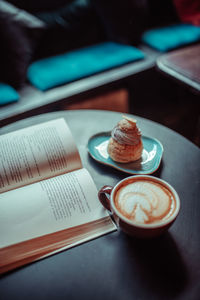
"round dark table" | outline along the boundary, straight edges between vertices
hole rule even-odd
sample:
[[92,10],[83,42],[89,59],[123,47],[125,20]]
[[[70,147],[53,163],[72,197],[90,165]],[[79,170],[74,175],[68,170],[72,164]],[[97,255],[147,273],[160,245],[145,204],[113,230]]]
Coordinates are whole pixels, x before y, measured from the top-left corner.
[[[182,299],[191,300],[199,299],[200,289],[200,149],[182,136],[163,126],[154,122],[135,116],[138,121],[138,125],[144,135],[154,137],[160,140],[164,148],[164,152],[161,165],[153,175],[168,181],[177,191],[181,200],[181,211],[176,221],[165,235],[153,240],[139,240],[129,237],[120,231],[109,234],[26,266],[2,276],[0,280],[0,296],[2,300],[11,299],[49,299],[72,299],[113,299],[117,300],[150,299]],[[0,129],[0,134],[49,120],[61,117],[65,118],[71,130],[79,149],[84,165],[92,175],[98,189],[106,184],[113,185],[129,175],[94,161],[87,153],[87,142],[90,136],[99,132],[111,130],[121,118],[121,114],[115,112],[91,110],[77,110],[75,111],[64,111],[45,114],[19,121]]]

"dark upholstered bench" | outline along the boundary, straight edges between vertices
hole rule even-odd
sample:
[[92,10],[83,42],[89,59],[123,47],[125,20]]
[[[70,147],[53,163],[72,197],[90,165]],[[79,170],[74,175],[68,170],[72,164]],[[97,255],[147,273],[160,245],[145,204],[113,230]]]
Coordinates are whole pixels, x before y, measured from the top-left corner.
[[134,78],[138,74],[154,68],[156,60],[160,53],[146,46],[142,45],[140,48],[146,56],[143,60],[131,62],[115,68],[109,69],[100,73],[59,86],[46,91],[42,91],[34,87],[29,82],[19,91],[20,99],[18,102],[6,105],[0,108],[0,125],[1,127],[15,121],[23,118],[32,116],[37,114],[59,109],[59,107],[63,105],[67,108],[67,104],[72,102],[83,101],[89,97],[97,96],[99,94],[126,87],[128,82]]

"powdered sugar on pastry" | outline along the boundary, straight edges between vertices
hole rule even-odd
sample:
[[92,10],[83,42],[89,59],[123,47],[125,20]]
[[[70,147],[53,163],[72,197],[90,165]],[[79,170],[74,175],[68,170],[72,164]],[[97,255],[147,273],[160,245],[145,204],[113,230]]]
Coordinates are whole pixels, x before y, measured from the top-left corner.
[[118,143],[122,144],[131,145],[135,145],[139,143],[141,138],[141,133],[139,129],[137,127],[136,122],[134,119],[126,118],[125,116],[125,119],[121,120],[113,129],[111,133],[112,138],[116,140]]

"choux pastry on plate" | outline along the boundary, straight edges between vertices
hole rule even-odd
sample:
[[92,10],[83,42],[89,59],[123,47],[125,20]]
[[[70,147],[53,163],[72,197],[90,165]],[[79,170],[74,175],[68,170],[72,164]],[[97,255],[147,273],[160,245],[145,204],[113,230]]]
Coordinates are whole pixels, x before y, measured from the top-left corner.
[[108,153],[113,160],[117,162],[126,163],[132,162],[137,160],[141,158],[143,149],[143,146],[141,137],[141,133],[136,124],[136,120],[132,118],[123,115],[123,119],[118,122],[118,123],[113,129],[111,133],[111,137],[109,141],[107,151],[108,149]]

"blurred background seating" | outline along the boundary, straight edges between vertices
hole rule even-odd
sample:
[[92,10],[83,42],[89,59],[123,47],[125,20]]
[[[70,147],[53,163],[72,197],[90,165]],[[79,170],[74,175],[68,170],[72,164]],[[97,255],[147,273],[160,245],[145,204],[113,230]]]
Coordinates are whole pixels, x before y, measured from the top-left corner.
[[[0,122],[1,126],[16,120],[39,113],[62,109],[69,109],[90,108],[116,110],[140,115],[161,123],[179,132],[197,144],[199,143],[197,130],[199,117],[199,95],[192,90],[182,86],[159,72],[156,67],[156,60],[163,53],[146,45],[142,39],[145,33],[153,29],[167,28],[174,24],[181,24],[186,21],[199,28],[199,6],[194,4],[198,1],[192,1],[193,5],[189,12],[189,17],[185,12],[183,4],[188,5],[187,1],[170,0],[166,1],[154,0],[128,0],[124,1],[104,0],[42,0],[38,1],[32,0],[10,0],[0,2],[0,37],[1,41],[0,60],[1,67],[0,76],[0,81],[10,85],[15,89],[19,96],[15,103],[1,106],[0,111]],[[125,45],[129,45],[140,49],[145,55],[144,60],[123,66],[96,76],[91,76],[87,79],[56,87],[44,92],[31,85],[27,78],[27,70],[32,63],[41,59],[62,54],[78,49],[107,41],[112,41]],[[197,34],[196,40],[187,42],[192,45],[200,39]]]

